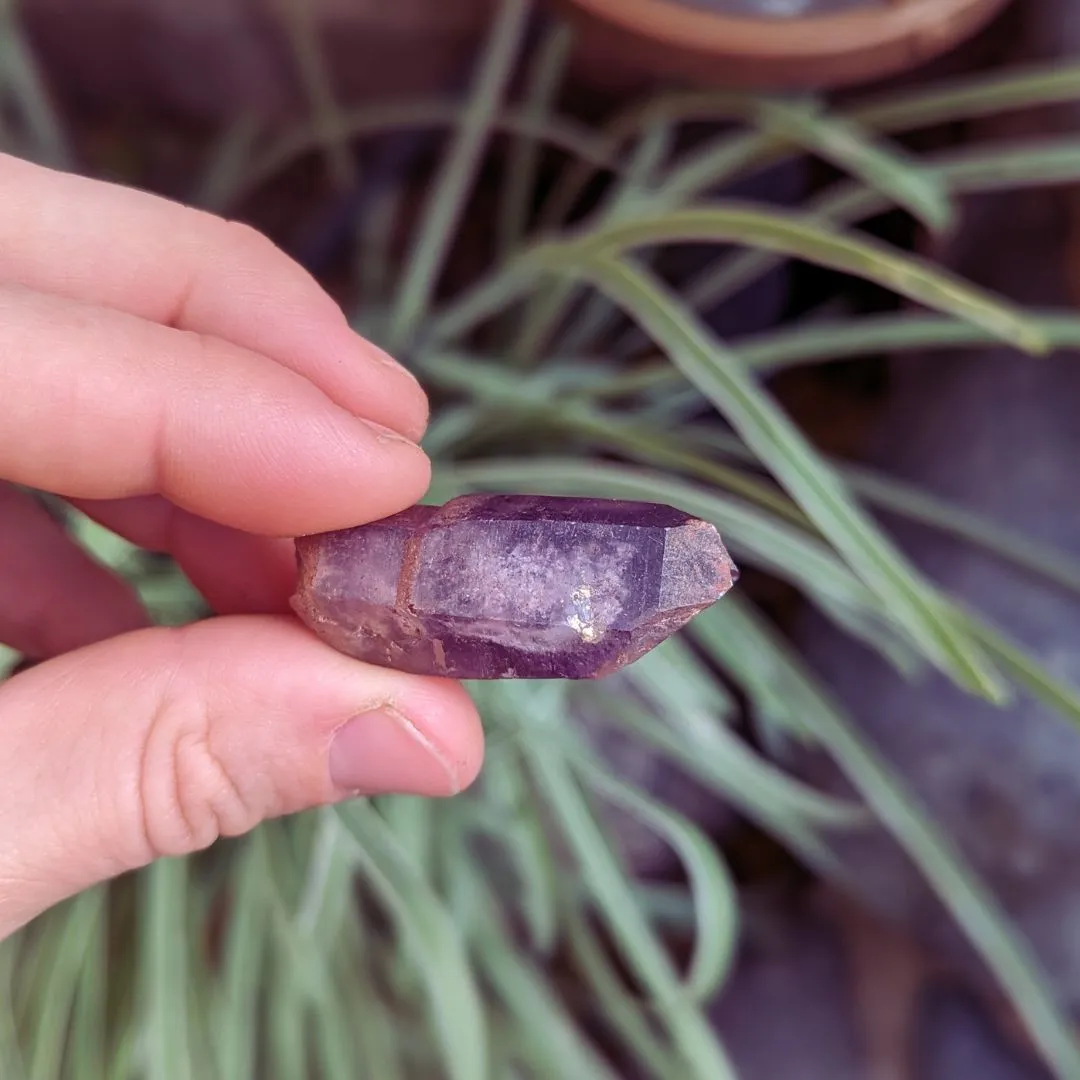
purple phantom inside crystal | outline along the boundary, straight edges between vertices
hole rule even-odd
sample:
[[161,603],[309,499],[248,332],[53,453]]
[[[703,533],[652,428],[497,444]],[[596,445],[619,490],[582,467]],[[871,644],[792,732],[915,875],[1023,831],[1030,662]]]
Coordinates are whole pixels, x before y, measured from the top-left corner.
[[639,502],[526,495],[481,494],[461,496],[440,507],[418,506],[369,525],[296,539],[300,583],[292,604],[299,616],[317,635],[342,652],[365,661],[405,671],[467,679],[530,678],[594,678],[613,673],[650,650],[729,590],[738,574],[715,528],[672,507]]

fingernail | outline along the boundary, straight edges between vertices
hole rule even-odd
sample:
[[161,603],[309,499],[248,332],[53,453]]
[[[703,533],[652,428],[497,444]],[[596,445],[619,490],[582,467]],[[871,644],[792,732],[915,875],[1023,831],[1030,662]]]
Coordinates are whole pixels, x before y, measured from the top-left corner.
[[377,361],[383,364],[407,375],[410,379],[419,384],[417,377],[406,367],[388,353],[377,346],[370,342],[366,342],[373,358]]
[[411,439],[400,433],[373,421],[365,419],[363,422],[375,433],[377,441],[381,443],[391,442],[404,443],[415,448],[418,444]]
[[330,748],[329,765],[332,783],[348,795],[406,794],[445,796],[457,793],[461,786],[454,770],[444,754],[403,714],[389,706],[352,717],[336,732]]

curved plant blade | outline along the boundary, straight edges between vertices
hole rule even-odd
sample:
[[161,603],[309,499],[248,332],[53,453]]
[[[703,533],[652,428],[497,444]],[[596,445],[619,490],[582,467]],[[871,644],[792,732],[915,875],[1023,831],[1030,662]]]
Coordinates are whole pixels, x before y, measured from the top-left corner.
[[738,638],[742,645],[772,656],[792,709],[797,710],[819,744],[831,755],[883,824],[904,848],[974,946],[1028,1028],[1044,1058],[1062,1080],[1080,1075],[1080,1053],[1068,1018],[1059,1007],[1040,967],[996,900],[959,853],[922,810],[835,703],[828,699],[790,648],[740,597],[731,604],[718,605],[701,614],[719,627],[711,642],[713,654],[727,667],[725,643]]
[[473,85],[469,107],[437,173],[390,312],[386,338],[388,347],[395,350],[403,346],[426,311],[454,236],[454,232],[485,148],[493,120],[514,67],[527,25],[531,5],[528,0],[504,0],[498,7]]
[[341,821],[356,844],[356,855],[367,879],[378,892],[412,952],[418,972],[425,983],[435,1026],[452,1080],[486,1080],[488,1074],[486,1025],[480,997],[463,943],[454,922],[383,819],[371,805],[356,801],[337,807]]
[[695,948],[684,986],[692,1000],[708,1002],[727,979],[734,958],[739,920],[734,881],[714,845],[702,830],[690,821],[639,790],[613,776],[590,755],[575,753],[575,767],[599,794],[631,813],[663,838],[677,853],[688,875],[695,912]]
[[908,211],[934,232],[943,231],[953,223],[955,214],[947,192],[938,182],[923,171],[919,161],[898,146],[889,145],[851,119],[826,114],[817,103],[764,98],[756,105],[755,118],[762,130],[820,157],[852,175]]
[[667,1029],[682,1058],[686,1076],[706,1080],[736,1080],[732,1067],[706,1018],[686,995],[668,956],[650,928],[572,773],[571,767],[557,748],[542,738],[533,738],[522,744],[536,780],[579,865],[581,875],[618,942],[625,960],[648,990],[657,1013]]
[[962,685],[999,702],[1006,698],[1006,685],[977,647],[944,613],[933,590],[923,581],[889,539],[865,515],[792,421],[773,402],[770,397],[700,325],[698,318],[656,280],[618,260],[593,257],[582,271],[638,320],[671,359],[729,421],[747,445],[772,472],[822,532],[880,598],[895,620],[905,627],[931,658]]
[[615,257],[639,248],[672,243],[741,243],[760,251],[778,252],[870,280],[910,299],[978,325],[1022,349],[1037,353],[1046,351],[1046,341],[1024,314],[1009,304],[951,274],[866,237],[841,233],[810,217],[728,201],[704,207],[694,207],[653,215],[644,215],[585,233],[582,237],[539,245],[526,257],[529,262],[559,273],[571,273],[584,262],[609,265]]

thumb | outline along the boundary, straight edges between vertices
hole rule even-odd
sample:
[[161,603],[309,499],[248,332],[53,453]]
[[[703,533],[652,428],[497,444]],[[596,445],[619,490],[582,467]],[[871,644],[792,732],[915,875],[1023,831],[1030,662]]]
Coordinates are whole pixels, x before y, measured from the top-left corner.
[[396,792],[435,796],[453,794],[475,779],[482,757],[482,733],[474,707],[458,684],[363,665],[329,649],[291,619],[263,616],[218,618],[179,629],[144,629],[72,652],[14,676],[0,688],[0,940],[56,902],[88,886],[161,857],[181,855],[206,847],[219,836],[244,834],[262,820],[357,795]]

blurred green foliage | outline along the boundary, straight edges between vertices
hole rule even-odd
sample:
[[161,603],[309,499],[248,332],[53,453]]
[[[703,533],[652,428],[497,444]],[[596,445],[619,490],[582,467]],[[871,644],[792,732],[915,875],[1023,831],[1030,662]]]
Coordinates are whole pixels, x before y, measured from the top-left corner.
[[[432,501],[466,490],[528,490],[669,501],[718,524],[738,561],[792,583],[840,625],[910,672],[933,666],[970,692],[1004,703],[1021,686],[1078,721],[1080,700],[996,631],[961,611],[908,563],[868,510],[879,505],[965,538],[1078,591],[1080,570],[1070,559],[887,478],[825,459],[774,398],[762,377],[781,369],[878,351],[967,346],[999,338],[1034,353],[1080,344],[1080,319],[1063,312],[1027,313],[850,228],[885,207],[903,207],[933,231],[955,222],[961,194],[1080,181],[1080,138],[1042,137],[916,158],[892,141],[901,132],[1080,96],[1080,66],[1005,71],[865,101],[838,115],[816,100],[759,99],[701,92],[662,95],[595,131],[552,111],[573,38],[557,23],[523,56],[528,3],[502,2],[464,104],[425,100],[340,112],[305,52],[315,119],[294,131],[261,134],[245,122],[226,134],[193,199],[224,213],[298,159],[320,150],[341,177],[351,139],[413,127],[445,129],[444,155],[401,260],[390,253],[392,197],[356,245],[362,291],[353,324],[412,365],[439,402],[425,445],[437,463]],[[613,683],[474,685],[490,738],[486,772],[473,790],[448,804],[386,797],[272,823],[193,860],[161,862],[138,876],[77,897],[0,947],[0,1075],[6,1080],[239,1080],[244,1077],[513,1079],[619,1076],[600,1039],[651,1077],[721,1080],[734,1074],[705,1009],[728,976],[739,933],[739,900],[722,854],[702,828],[615,773],[573,719],[586,706],[725,799],[807,862],[830,871],[829,830],[858,828],[869,810],[898,838],[983,956],[1059,1077],[1080,1076],[1080,1054],[1031,956],[981,884],[760,610],[737,591]],[[719,341],[700,315],[790,256],[882,284],[927,310],[796,324],[737,340]],[[4,11],[0,53],[5,148],[53,165],[74,161],[10,10]],[[509,136],[499,197],[490,209],[497,254],[481,279],[447,294],[443,273],[494,134]],[[160,620],[180,623],[201,613],[201,601],[181,575],[74,514],[71,528],[92,553],[132,579]],[[795,154],[820,156],[847,175],[795,214],[715,197],[714,192]],[[865,806],[846,805],[814,792],[747,745],[733,730],[732,685],[741,693],[764,745],[810,740],[839,762]],[[601,808],[607,802],[633,815],[666,841],[686,867],[686,886],[656,889],[627,870]],[[668,244],[734,244],[677,294],[652,271],[653,257]],[[681,155],[672,148],[680,126],[708,119],[737,124]],[[561,174],[534,215],[541,144],[563,152]],[[566,225],[577,198],[599,171],[614,180],[585,222]],[[691,932],[695,946],[684,970],[664,946],[669,926]],[[525,64],[523,100],[507,101],[509,78]],[[709,405],[723,424],[694,420]]]

